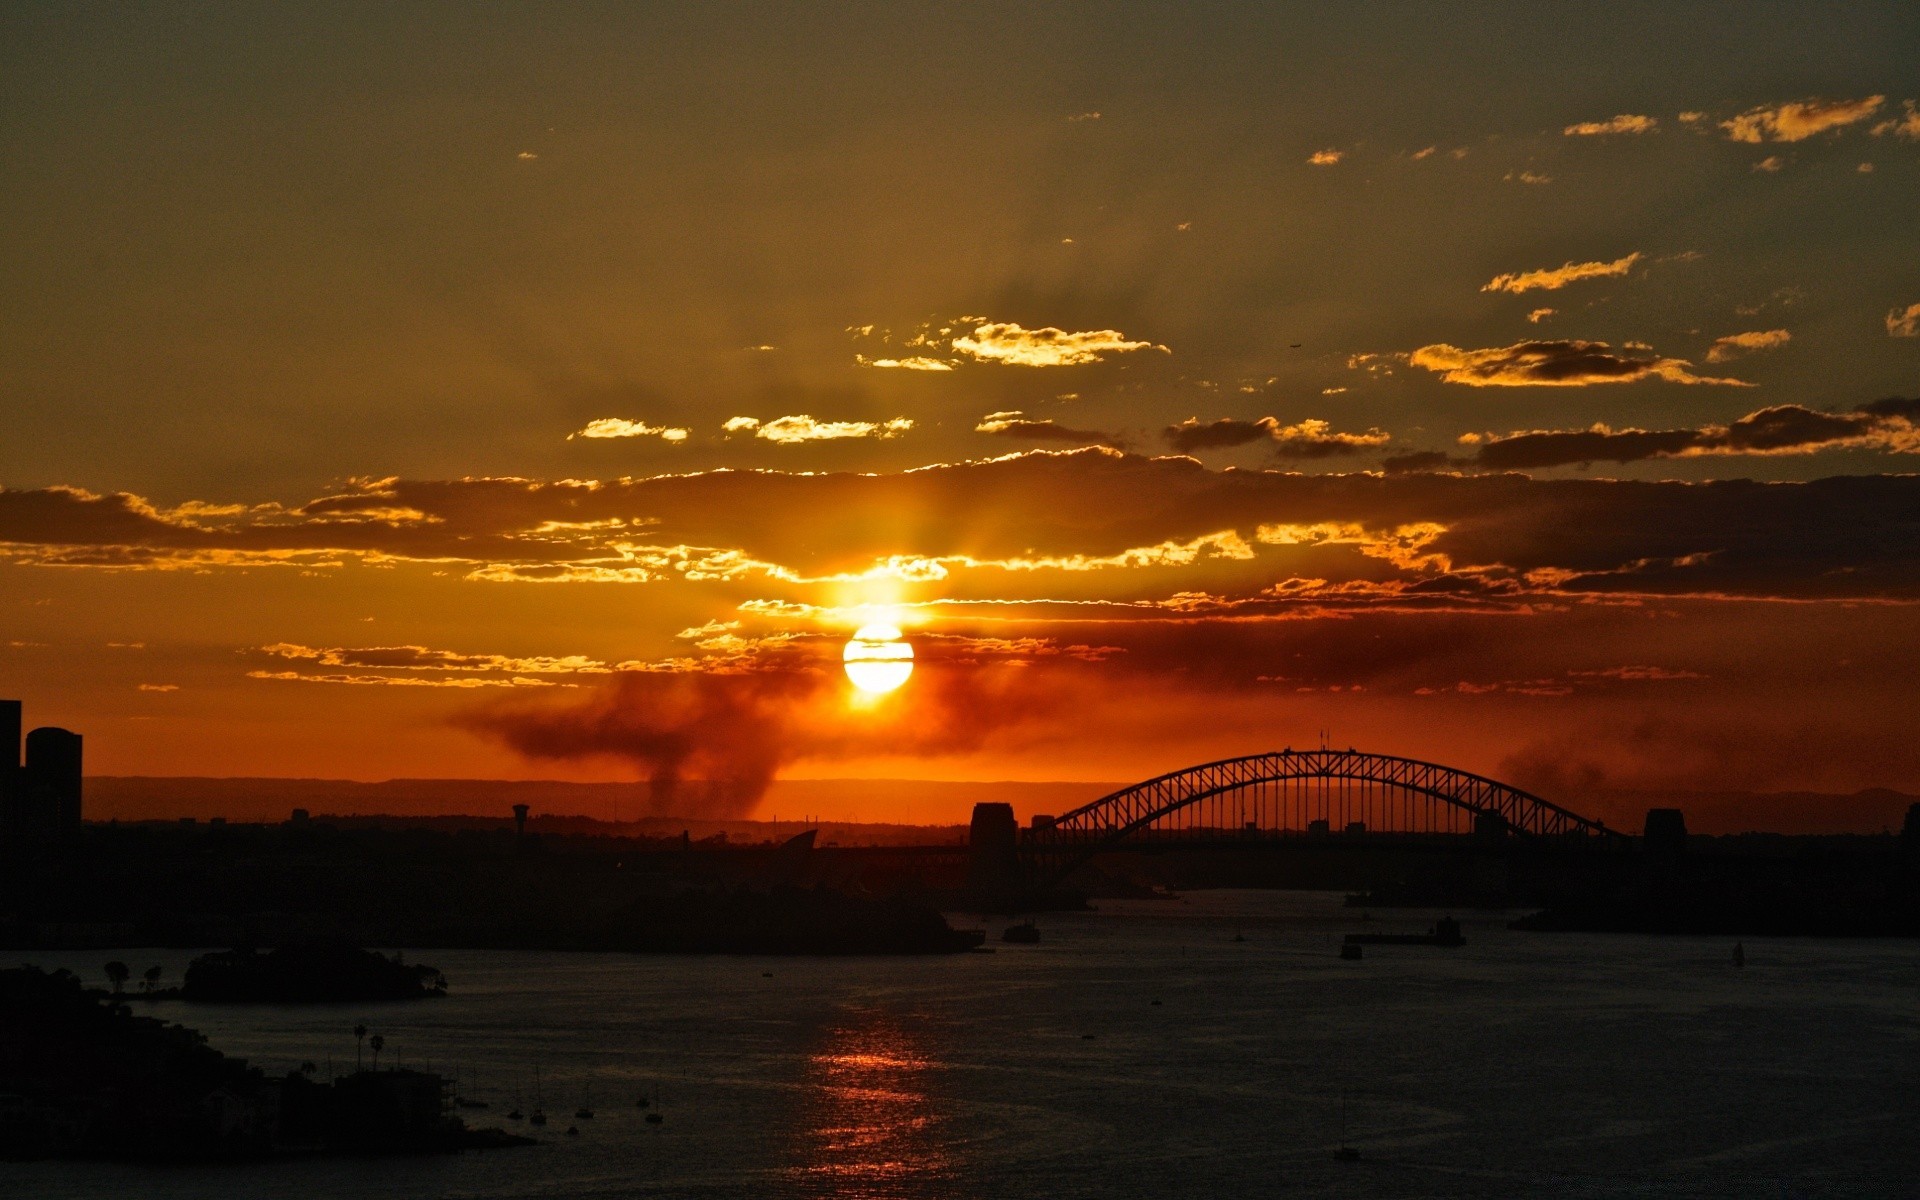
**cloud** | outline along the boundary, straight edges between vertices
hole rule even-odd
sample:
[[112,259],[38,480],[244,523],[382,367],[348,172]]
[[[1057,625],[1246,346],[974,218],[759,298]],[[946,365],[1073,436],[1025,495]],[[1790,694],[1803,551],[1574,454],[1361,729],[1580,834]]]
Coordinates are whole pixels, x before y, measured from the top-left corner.
[[972,332],[952,339],[953,348],[979,361],[1034,367],[1079,365],[1099,361],[1107,355],[1149,349],[1166,350],[1147,341],[1130,340],[1116,330],[1100,330],[1071,332],[1052,327],[1028,330],[1016,323],[989,323],[978,324]]
[[1114,436],[1100,431],[1071,428],[1046,419],[1030,419],[1018,411],[990,413],[975,426],[975,432],[1029,441],[1057,441],[1084,444],[1117,445],[1121,443]]
[[1527,169],[1516,171],[1508,171],[1503,177],[1504,182],[1517,182],[1528,185],[1544,185],[1552,183],[1552,177],[1543,173]]
[[[122,570],[249,570],[264,562],[362,562],[461,587],[460,579],[657,588],[648,602],[677,606],[703,594],[834,605],[869,582],[906,601],[995,604],[1097,603],[1131,619],[1170,611],[1142,588],[1245,598],[1279,588],[1261,602],[1295,619],[1337,604],[1529,603],[1540,598],[1617,594],[1920,600],[1920,475],[1859,476],[1801,484],[1648,482],[1451,472],[1445,457],[1399,462],[1395,474],[1306,474],[1280,470],[1210,469],[1195,459],[1088,448],[1032,451],[890,472],[705,471],[611,480],[367,479],[300,505],[253,506],[221,519],[170,517],[139,497],[62,488],[0,490],[0,557],[15,564]],[[1920,401],[1888,399],[1837,414],[1788,409],[1751,414],[1719,433],[1671,429],[1642,453],[1802,453],[1809,444],[1895,447],[1895,434],[1915,421]],[[293,658],[318,675],[541,679],[531,672],[444,669],[449,661],[413,648],[307,644],[319,654],[396,653],[381,666],[327,666],[318,658]],[[1612,460],[1622,443],[1603,440],[1589,447],[1537,442],[1527,463]],[[345,519],[358,509],[418,511],[425,519],[401,523]],[[1488,452],[1488,462],[1514,463],[1524,443]],[[1339,536],[1267,536],[1281,530],[1338,529]]]
[[1889,311],[1885,319],[1886,330],[1889,336],[1905,338],[1920,337],[1920,303],[1915,303],[1903,309],[1897,307]]
[[1528,323],[1538,324],[1557,314],[1558,310],[1550,307],[1542,307],[1531,310],[1527,315]]
[[1382,462],[1382,468],[1388,475],[1441,470],[1462,464],[1444,452],[1434,451],[1421,451],[1386,457]]
[[1828,100],[1814,99],[1754,108],[1719,124],[1731,141],[1755,144],[1766,142],[1798,142],[1828,130],[1840,128],[1869,118],[1884,104],[1886,96],[1877,95],[1855,100]]
[[1656,378],[1675,383],[1753,386],[1740,380],[1694,375],[1688,361],[1637,352],[1615,352],[1608,343],[1576,340],[1525,341],[1505,348],[1461,349],[1444,343],[1421,347],[1407,356],[1407,362],[1440,375],[1443,381],[1470,386],[1584,386],[1633,382]]
[[1619,134],[1640,134],[1650,132],[1657,128],[1659,122],[1651,116],[1628,114],[1619,114],[1605,121],[1576,123],[1568,126],[1562,131],[1565,136],[1599,136]]
[[1089,121],[1099,121],[1103,115],[1098,111],[1087,111],[1070,115],[1065,118],[1069,123],[1075,123]]
[[1778,155],[1769,155],[1753,164],[1751,169],[1756,172],[1777,173],[1785,167],[1785,159]]
[[878,422],[838,421],[819,421],[807,414],[785,416],[766,422],[750,417],[733,417],[724,423],[723,430],[728,434],[751,432],[754,436],[781,444],[795,444],[809,441],[863,438],[890,439],[913,429],[914,421],[904,417]]
[[1519,294],[1534,290],[1557,290],[1571,283],[1587,279],[1625,276],[1643,256],[1639,251],[1609,262],[1568,262],[1557,268],[1497,275],[1479,290],[1486,292],[1504,292]]
[[1345,151],[1329,148],[1317,151],[1311,155],[1307,161],[1312,165],[1323,166],[1328,166],[1337,164],[1345,157]]
[[1817,133],[1844,127],[1873,116],[1888,99],[1883,96],[1867,96],[1862,100],[1799,100],[1774,106],[1748,109],[1730,121],[1719,121],[1730,140],[1758,145],[1762,142],[1802,142]]
[[1710,346],[1705,356],[1707,363],[1719,363],[1729,361],[1754,352],[1773,349],[1786,344],[1791,340],[1791,333],[1783,328],[1764,331],[1744,332],[1717,338]]
[[1874,136],[1892,135],[1911,140],[1920,140],[1920,109],[1913,100],[1905,100],[1903,104],[1904,113],[1901,117],[1876,124],[1871,131]]
[[162,684],[142,683],[136,686],[138,691],[156,693],[167,693],[179,691],[178,685],[170,684]]
[[690,435],[690,430],[683,428],[647,425],[643,422],[616,418],[600,418],[591,421],[581,430],[568,436],[569,441],[577,438],[594,439],[612,439],[657,436],[670,443],[684,442]]
[[497,672],[527,674],[604,674],[614,669],[607,664],[580,655],[519,657],[488,653],[472,654],[433,649],[417,645],[352,648],[317,648],[294,643],[277,643],[261,647],[259,651],[280,658],[311,661],[323,666],[368,669],[462,672]]
[[902,358],[882,358],[872,359],[856,354],[856,361],[859,365],[877,368],[940,372],[954,371],[954,365],[941,359],[924,356],[913,356]]
[[1750,413],[1726,425],[1670,430],[1612,429],[1604,425],[1576,431],[1533,431],[1484,442],[1474,457],[1473,465],[1490,470],[1526,470],[1600,461],[1631,462],[1645,459],[1737,455],[1803,455],[1831,449],[1870,449],[1893,453],[1920,453],[1920,401],[1892,398],[1861,405],[1845,413],[1820,412],[1795,405],[1774,406]]
[[501,679],[470,677],[442,678],[426,678],[414,676],[395,676],[331,674],[311,674],[294,671],[249,670],[245,675],[251,679],[359,686],[390,686],[469,689],[490,688],[549,688],[563,686],[552,681],[528,678]]
[[1277,418],[1269,416],[1252,421],[1223,418],[1207,423],[1193,417],[1163,430],[1162,435],[1172,445],[1183,452],[1242,445],[1261,440],[1272,441],[1277,456],[1295,458],[1320,458],[1349,455],[1379,448],[1390,441],[1390,435],[1376,428],[1360,434],[1334,432],[1327,421],[1309,418],[1294,425],[1282,425]]

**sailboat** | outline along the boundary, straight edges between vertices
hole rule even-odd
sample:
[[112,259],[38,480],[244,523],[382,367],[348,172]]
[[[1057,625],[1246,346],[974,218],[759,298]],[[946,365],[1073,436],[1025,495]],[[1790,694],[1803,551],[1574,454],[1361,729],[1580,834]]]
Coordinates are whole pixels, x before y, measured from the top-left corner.
[[583,1088],[583,1100],[581,1105],[576,1111],[575,1115],[576,1119],[592,1119],[595,1115],[590,1103],[590,1083]]
[[547,1118],[544,1112],[541,1092],[539,1068],[535,1066],[534,1108],[528,1119],[533,1126],[546,1126]]

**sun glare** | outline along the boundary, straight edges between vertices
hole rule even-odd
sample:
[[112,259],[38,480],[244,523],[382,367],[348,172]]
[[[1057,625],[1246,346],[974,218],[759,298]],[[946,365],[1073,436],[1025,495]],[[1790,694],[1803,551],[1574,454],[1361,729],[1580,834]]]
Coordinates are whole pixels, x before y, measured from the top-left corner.
[[913,672],[913,648],[904,639],[898,627],[888,624],[877,623],[862,626],[846,645],[843,652],[844,669],[850,681],[863,692],[876,695],[893,691],[906,682]]

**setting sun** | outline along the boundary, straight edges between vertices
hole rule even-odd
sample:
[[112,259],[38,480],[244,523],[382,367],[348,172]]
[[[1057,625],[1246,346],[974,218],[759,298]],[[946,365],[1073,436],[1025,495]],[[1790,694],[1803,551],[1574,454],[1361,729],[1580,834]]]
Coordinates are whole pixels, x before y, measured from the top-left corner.
[[895,625],[877,623],[862,626],[846,645],[843,654],[845,670],[850,681],[863,692],[876,695],[893,691],[906,682],[913,672],[913,649]]

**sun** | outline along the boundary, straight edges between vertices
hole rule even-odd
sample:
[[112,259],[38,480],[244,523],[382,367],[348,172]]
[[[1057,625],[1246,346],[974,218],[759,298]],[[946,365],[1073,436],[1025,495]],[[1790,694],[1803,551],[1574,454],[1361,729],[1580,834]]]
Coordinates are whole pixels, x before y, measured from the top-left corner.
[[843,652],[844,669],[851,682],[864,693],[877,695],[893,691],[906,682],[913,672],[913,649],[896,626],[880,623],[862,626],[846,645]]

